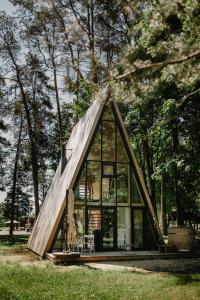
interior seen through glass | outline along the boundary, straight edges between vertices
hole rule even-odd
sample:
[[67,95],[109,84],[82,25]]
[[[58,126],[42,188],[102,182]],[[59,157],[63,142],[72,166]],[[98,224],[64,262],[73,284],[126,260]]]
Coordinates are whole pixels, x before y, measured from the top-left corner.
[[110,105],[106,110],[103,115],[92,142],[87,158],[84,163],[77,183],[74,190],[75,200],[75,219],[78,237],[85,234],[95,234],[95,244],[96,250],[111,249],[120,248],[128,244],[130,245],[134,243],[138,248],[142,248],[143,242],[143,212],[142,208],[143,204],[137,185],[134,174],[124,142],[114,114]]

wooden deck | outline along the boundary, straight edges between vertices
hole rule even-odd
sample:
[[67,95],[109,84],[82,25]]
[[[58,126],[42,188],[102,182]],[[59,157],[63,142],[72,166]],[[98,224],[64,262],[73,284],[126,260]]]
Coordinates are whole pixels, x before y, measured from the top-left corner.
[[91,262],[110,261],[133,260],[156,259],[166,259],[183,258],[196,257],[200,257],[200,254],[196,253],[185,252],[173,253],[161,253],[158,251],[128,251],[127,253],[118,251],[114,252],[98,252],[94,254],[88,254],[68,253],[58,252],[50,253],[46,253],[47,258],[55,263],[80,263]]

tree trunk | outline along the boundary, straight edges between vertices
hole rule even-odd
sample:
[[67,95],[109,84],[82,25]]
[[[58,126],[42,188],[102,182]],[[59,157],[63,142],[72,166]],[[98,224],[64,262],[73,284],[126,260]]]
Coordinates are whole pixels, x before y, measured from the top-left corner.
[[14,166],[13,177],[12,194],[11,205],[10,220],[10,224],[9,235],[13,235],[14,227],[14,226],[15,209],[14,208],[15,204],[16,188],[17,176],[18,164],[21,141],[21,138],[23,122],[22,115],[21,118],[19,132],[17,143],[17,147],[16,152]]
[[183,216],[183,211],[182,204],[180,200],[178,184],[178,180],[177,171],[176,173],[173,180],[173,184],[174,192],[176,207],[176,214],[177,224],[178,226],[182,226],[184,225]]
[[32,129],[31,118],[30,111],[28,105],[26,96],[23,85],[21,80],[20,71],[19,67],[18,66],[12,53],[11,49],[8,49],[11,59],[15,68],[17,80],[21,92],[22,102],[24,106],[25,113],[27,121],[28,131],[30,142],[31,163],[32,165],[32,174],[34,191],[35,209],[35,215],[36,219],[39,213],[39,202],[38,183],[38,165],[37,152],[35,140],[34,135],[34,133]]
[[[183,209],[180,197],[179,189],[178,184],[178,173],[177,166],[175,163],[174,169],[175,167],[174,173],[173,184],[174,194],[176,206],[176,211],[177,225],[180,226],[184,225],[183,216]],[[173,151],[174,155],[176,155],[178,151],[179,139],[178,134],[178,130],[176,122],[176,119],[173,123],[172,128],[173,146]]]
[[91,68],[92,80],[94,83],[98,83],[98,77],[96,65],[95,59],[94,42],[94,4],[93,0],[89,0],[91,1],[88,1],[87,10],[87,19],[88,17],[87,24],[88,33],[89,45],[89,50],[90,54]]
[[54,83],[55,95],[57,110],[58,119],[59,129],[59,133],[60,149],[62,164],[63,166],[63,162],[65,158],[64,144],[63,139],[63,133],[62,118],[60,104],[58,88],[57,79],[57,72],[56,65],[54,57],[53,53],[51,57],[53,69],[53,75]]
[[163,235],[167,235],[167,218],[166,203],[166,199],[164,193],[164,176],[165,175],[161,174],[160,191],[160,198],[161,214],[161,223],[162,233]]

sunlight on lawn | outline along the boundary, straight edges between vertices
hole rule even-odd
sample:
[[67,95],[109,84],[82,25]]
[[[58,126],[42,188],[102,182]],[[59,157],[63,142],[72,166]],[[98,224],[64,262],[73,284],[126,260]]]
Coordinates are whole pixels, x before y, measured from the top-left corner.
[[86,267],[80,267],[77,269],[68,271],[68,266],[65,271],[61,272],[57,266],[49,265],[44,268],[30,267],[22,267],[15,264],[13,265],[4,263],[0,265],[0,299],[77,299],[171,299],[199,299],[200,295],[200,274],[196,275],[185,275],[154,273],[146,275],[124,271],[101,271],[87,269]]

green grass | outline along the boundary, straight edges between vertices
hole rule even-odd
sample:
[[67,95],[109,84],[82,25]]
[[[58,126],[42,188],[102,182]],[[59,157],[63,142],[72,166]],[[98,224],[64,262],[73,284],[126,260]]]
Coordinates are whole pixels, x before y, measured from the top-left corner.
[[[15,263],[4,262],[6,263],[0,263],[0,300],[34,300],[53,299],[58,300],[63,299],[67,300],[92,299],[112,300],[117,299],[132,300],[130,299],[153,300],[187,300],[200,299],[200,274],[179,274],[157,273],[148,273],[144,274],[125,271],[106,271],[94,270],[84,267],[80,267],[73,270],[68,268],[56,266],[50,263],[45,266],[41,267],[38,261],[40,267],[26,266],[21,266]],[[12,245],[7,241],[0,245],[0,255],[9,255],[13,253],[13,258],[16,253],[23,252],[24,246],[24,241],[22,237]]]
[[26,244],[27,244],[28,236],[26,235],[15,235],[12,237],[11,237],[8,235],[5,236],[1,235],[0,236],[0,255],[5,254],[6,254],[6,252],[13,249],[18,251],[24,248],[25,248]]
[[152,299],[161,300],[170,299],[181,300],[186,299],[190,300],[195,299],[200,299],[200,274],[193,275],[161,274],[160,273],[146,274],[131,273],[127,271],[103,271],[87,269],[83,267],[75,270],[61,272],[56,266],[51,265],[43,268],[33,267],[21,267],[17,265],[0,264],[0,300],[8,299],[13,300],[17,299],[21,300],[36,299],[68,299],[105,299]]

